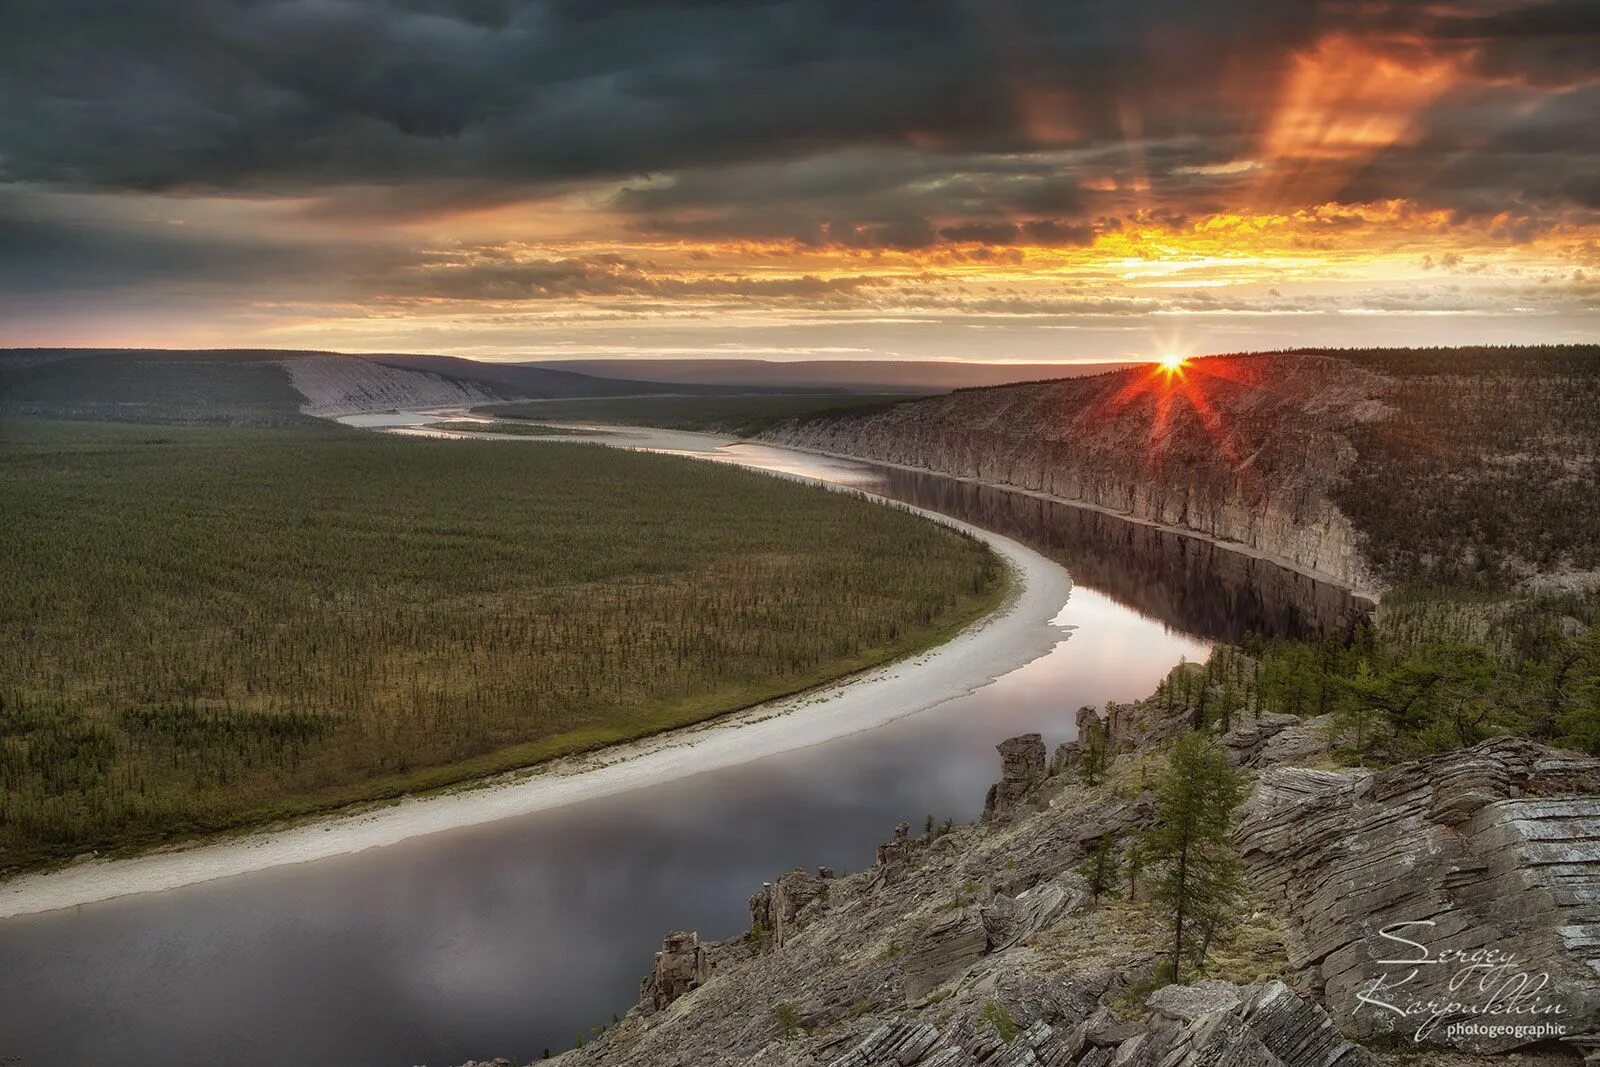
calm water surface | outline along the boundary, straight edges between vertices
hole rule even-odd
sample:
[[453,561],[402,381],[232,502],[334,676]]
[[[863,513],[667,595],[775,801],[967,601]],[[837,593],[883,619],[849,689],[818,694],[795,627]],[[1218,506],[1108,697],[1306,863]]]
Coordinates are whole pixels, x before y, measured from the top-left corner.
[[994,743],[1020,731],[1041,731],[1051,745],[1070,736],[1077,707],[1144,696],[1180,657],[1202,658],[1211,642],[1251,631],[1295,633],[1346,624],[1354,605],[1335,590],[1195,542],[1070,508],[946,480],[741,444],[719,458],[826,478],[946,512],[1026,541],[1067,565],[1077,583],[1061,620],[1077,628],[1054,651],[973,694],[879,729],[803,750],[555,811],[427,837],[358,855],[272,870],[168,892],[0,922],[0,1060],[35,1065],[328,1064],[340,1067],[446,1065],[499,1055],[528,1059],[571,1046],[578,1035],[630,1007],[663,933],[684,928],[718,939],[748,928],[747,898],[765,880],[793,866],[863,868],[898,820],[974,819],[998,766]]

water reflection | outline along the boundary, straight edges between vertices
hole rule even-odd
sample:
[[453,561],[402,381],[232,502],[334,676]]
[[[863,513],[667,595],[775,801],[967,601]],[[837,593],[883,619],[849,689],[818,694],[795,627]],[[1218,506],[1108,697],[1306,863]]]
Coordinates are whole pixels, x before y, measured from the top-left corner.
[[1251,632],[1266,636],[1307,637],[1347,632],[1371,606],[1340,588],[1199,539],[1120,519],[1100,512],[919,472],[885,469],[871,487],[873,492],[957,517],[1024,542],[1066,566],[1076,581],[1089,585],[1131,608],[1190,634],[1235,643]]
[[19,1056],[24,1065],[112,1062],[122,1065],[336,1063],[344,1067],[450,1064],[498,1055],[529,1059],[567,1047],[592,1025],[628,1008],[663,932],[683,928],[722,938],[748,927],[746,900],[765,878],[796,865],[860,869],[899,819],[973,818],[996,771],[995,742],[1019,731],[1040,730],[1053,742],[1070,736],[1077,707],[1144,695],[1179,657],[1203,658],[1211,637],[1231,637],[1249,627],[1287,631],[1342,611],[1293,577],[1272,578],[1204,546],[1081,512],[964,485],[767,453],[746,457],[752,466],[779,463],[952,513],[1039,545],[1069,564],[1078,583],[1062,619],[1077,629],[1051,652],[979,691],[879,729],[751,763],[571,807],[415,840],[368,853],[0,923],[0,1057]]

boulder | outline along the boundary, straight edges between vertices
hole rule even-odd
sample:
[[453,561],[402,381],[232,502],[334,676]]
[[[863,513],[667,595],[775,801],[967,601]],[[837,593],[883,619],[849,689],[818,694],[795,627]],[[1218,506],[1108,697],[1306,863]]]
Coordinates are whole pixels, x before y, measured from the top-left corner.
[[1288,725],[1265,740],[1255,755],[1253,763],[1258,766],[1268,766],[1309,763],[1327,756],[1335,727],[1335,717],[1330,713]]
[[1242,1002],[1239,991],[1233,984],[1218,980],[1205,980],[1191,985],[1169,985],[1151,994],[1146,1001],[1146,1006],[1155,1014],[1164,1018],[1184,1023],[1194,1022],[1204,1016],[1234,1009]]

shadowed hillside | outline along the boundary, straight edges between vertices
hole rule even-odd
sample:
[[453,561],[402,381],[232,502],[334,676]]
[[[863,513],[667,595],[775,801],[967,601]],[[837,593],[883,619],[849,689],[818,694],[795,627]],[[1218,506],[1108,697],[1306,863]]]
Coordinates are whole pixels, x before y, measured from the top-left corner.
[[1591,532],[1600,524],[1600,346],[1549,348],[1330,351],[1199,358],[1174,371],[1148,366],[1092,377],[965,391],[860,415],[844,412],[791,422],[764,435],[775,441],[932,470],[1032,491],[1233,542],[1359,588],[1423,580],[1486,586],[1529,580],[1575,587],[1590,581],[1600,562]]
[[0,415],[210,425],[272,425],[311,415],[329,417],[397,408],[459,406],[519,400],[719,392],[727,389],[619,380],[525,366],[499,366],[451,357],[398,355],[362,356],[325,352],[276,350],[0,349]]

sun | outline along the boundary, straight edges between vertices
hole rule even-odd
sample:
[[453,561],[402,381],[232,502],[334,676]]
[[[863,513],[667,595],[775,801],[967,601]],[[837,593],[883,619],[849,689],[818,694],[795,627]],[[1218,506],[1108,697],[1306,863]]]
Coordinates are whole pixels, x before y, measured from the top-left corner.
[[1183,369],[1187,362],[1187,356],[1174,354],[1161,357],[1158,364],[1163,371],[1169,374],[1173,374]]

